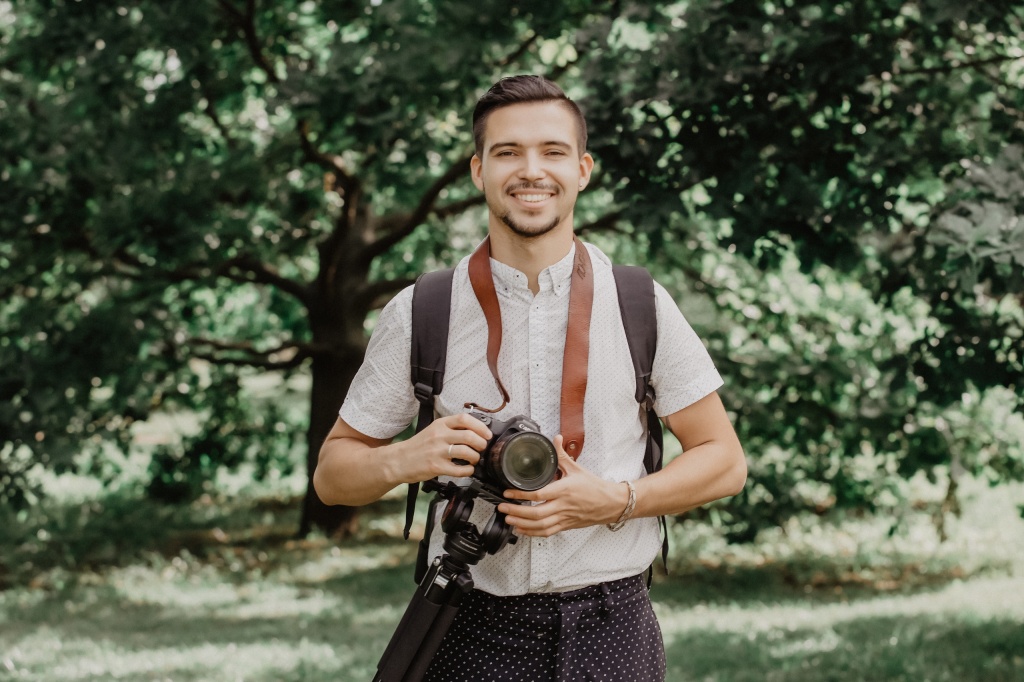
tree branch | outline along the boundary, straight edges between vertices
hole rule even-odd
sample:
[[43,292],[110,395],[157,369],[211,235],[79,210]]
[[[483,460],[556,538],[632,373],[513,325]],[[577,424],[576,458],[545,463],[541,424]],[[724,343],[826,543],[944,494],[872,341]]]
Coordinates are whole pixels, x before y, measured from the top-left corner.
[[589,232],[610,231],[624,233],[621,229],[618,224],[623,215],[623,211],[618,210],[609,213],[589,223],[576,228],[575,232],[578,234],[585,234]]
[[247,46],[252,57],[257,66],[266,74],[268,81],[276,84],[280,82],[272,66],[264,55],[256,29],[255,22],[255,0],[246,0],[246,8],[244,13],[236,7],[228,0],[218,0],[218,4],[223,8],[242,32]]
[[381,308],[398,292],[415,283],[415,278],[400,278],[371,282],[361,288],[355,296],[355,309],[369,311]]
[[309,286],[303,282],[285,277],[251,255],[243,255],[228,260],[212,273],[216,276],[223,276],[233,280],[246,283],[269,284],[293,296],[307,306],[311,303],[312,292]]
[[459,201],[456,201],[434,209],[433,215],[443,219],[460,214],[470,208],[484,204],[486,200],[482,193]]
[[512,52],[497,62],[497,66],[505,67],[517,61],[540,37],[538,33],[531,31],[531,35]]
[[471,155],[463,158],[453,164],[439,177],[434,182],[421,197],[419,203],[411,213],[395,214],[382,218],[379,230],[382,234],[379,238],[368,244],[363,254],[365,259],[369,261],[388,250],[407,236],[417,227],[425,221],[434,210],[436,200],[443,190],[458,179],[469,173]]
[[[298,366],[307,358],[322,350],[311,344],[292,342],[283,343],[274,348],[261,351],[256,349],[251,342],[232,342],[195,336],[182,345],[189,346],[192,356],[217,364],[238,364],[268,369],[284,369]],[[231,353],[236,355],[224,355],[223,352]],[[204,346],[212,350],[203,350]],[[275,358],[284,355],[288,357]]]
[[104,257],[87,240],[85,249],[101,262],[111,261],[110,274],[138,279],[150,279],[157,278],[176,283],[222,277],[238,282],[271,285],[293,296],[308,307],[312,301],[312,292],[310,286],[300,280],[293,280],[283,276],[251,255],[241,255],[228,260],[215,267],[198,265],[188,266],[172,270],[161,270],[145,263],[122,248],[110,258]]
[[1024,59],[1024,57],[1007,55],[997,55],[988,58],[971,61],[963,61],[956,59],[951,60],[948,64],[942,66],[930,67],[924,67],[915,69],[903,70],[893,70],[893,77],[908,75],[930,75],[944,73],[951,73],[954,71],[962,69],[978,69],[984,66],[992,64]]
[[192,351],[191,356],[214,364],[223,365],[242,365],[270,371],[292,369],[299,366],[306,360],[308,356],[302,355],[297,355],[290,360],[277,362],[266,359],[266,360],[254,358],[229,358],[210,353],[199,351]]
[[335,188],[341,187],[343,195],[348,198],[358,186],[358,180],[349,173],[345,166],[343,159],[339,155],[325,153],[316,148],[310,138],[309,123],[305,120],[299,120],[296,126],[305,160],[319,166],[335,176]]

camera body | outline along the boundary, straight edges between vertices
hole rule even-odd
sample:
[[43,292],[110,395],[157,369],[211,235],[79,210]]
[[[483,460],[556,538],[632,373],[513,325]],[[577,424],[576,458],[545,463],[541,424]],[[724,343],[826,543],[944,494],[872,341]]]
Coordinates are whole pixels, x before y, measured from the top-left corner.
[[552,481],[558,472],[558,458],[553,443],[540,432],[539,425],[529,417],[518,415],[506,421],[502,421],[482,412],[471,410],[469,414],[487,425],[493,435],[481,453],[473,475],[485,491],[501,501],[504,490],[512,488],[527,491],[540,489]]

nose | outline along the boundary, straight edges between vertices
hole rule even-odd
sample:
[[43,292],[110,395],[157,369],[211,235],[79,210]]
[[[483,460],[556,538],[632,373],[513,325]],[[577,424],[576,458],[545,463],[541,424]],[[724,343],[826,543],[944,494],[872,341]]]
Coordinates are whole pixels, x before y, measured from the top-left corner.
[[519,174],[524,179],[532,181],[538,180],[542,178],[546,175],[543,165],[543,160],[541,156],[535,152],[531,152],[523,155],[523,159]]

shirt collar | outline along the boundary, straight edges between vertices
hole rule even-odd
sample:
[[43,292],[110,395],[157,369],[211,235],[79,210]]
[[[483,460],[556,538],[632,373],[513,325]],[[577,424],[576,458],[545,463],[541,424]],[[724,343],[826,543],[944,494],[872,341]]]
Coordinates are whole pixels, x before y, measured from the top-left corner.
[[[576,247],[575,241],[566,256],[541,272],[538,279],[539,287],[539,292],[552,291],[561,296],[569,292]],[[491,258],[491,267],[496,286],[499,291],[528,290],[528,281],[525,274],[510,266]]]

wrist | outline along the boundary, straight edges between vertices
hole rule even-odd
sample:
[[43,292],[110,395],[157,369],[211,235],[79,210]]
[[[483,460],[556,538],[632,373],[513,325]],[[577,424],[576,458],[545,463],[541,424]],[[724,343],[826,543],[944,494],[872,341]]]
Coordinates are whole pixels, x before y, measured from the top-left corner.
[[411,483],[404,471],[403,461],[405,441],[385,445],[386,450],[382,452],[372,453],[378,457],[381,464],[381,470],[384,480],[385,485],[390,488],[396,487],[402,484]]
[[631,481],[623,481],[627,487],[628,491],[628,497],[625,506],[617,519],[613,523],[607,524],[608,529],[614,532],[622,528],[628,520],[632,517],[635,510],[637,497],[635,487]]

